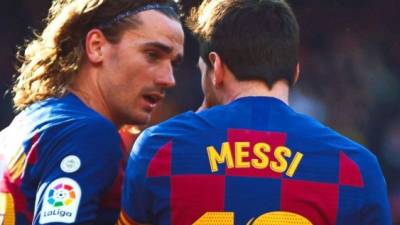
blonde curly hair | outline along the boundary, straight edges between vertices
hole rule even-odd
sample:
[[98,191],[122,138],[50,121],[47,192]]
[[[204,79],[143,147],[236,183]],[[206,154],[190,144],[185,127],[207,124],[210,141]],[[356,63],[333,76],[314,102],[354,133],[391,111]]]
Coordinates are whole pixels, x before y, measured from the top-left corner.
[[22,47],[17,54],[17,58],[20,62],[20,66],[18,66],[18,76],[13,86],[14,102],[14,106],[16,110],[21,110],[34,103],[50,97],[62,97],[67,91],[69,86],[73,80],[74,76],[79,69],[85,53],[84,42],[87,32],[94,28],[100,28],[109,42],[117,43],[122,33],[128,26],[132,26],[132,19],[126,19],[110,26],[100,27],[101,23],[110,21],[118,15],[128,10],[134,9],[145,5],[158,3],[162,4],[166,3],[171,4],[170,0],[53,0],[47,17],[44,21],[47,25],[41,34],[35,36],[35,38]]

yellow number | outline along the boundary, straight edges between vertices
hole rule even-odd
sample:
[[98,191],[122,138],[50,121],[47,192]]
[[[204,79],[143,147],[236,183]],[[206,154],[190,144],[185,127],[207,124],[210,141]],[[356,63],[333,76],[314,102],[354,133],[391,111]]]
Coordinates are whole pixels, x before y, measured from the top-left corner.
[[14,202],[14,201],[11,195],[7,193],[0,193],[0,225],[15,225],[15,214],[14,207],[15,209]]
[[234,213],[232,212],[207,212],[196,221],[191,225],[234,225]]
[[[252,218],[246,225],[313,225],[309,220],[302,216],[291,212],[277,211],[266,213],[256,218]],[[205,214],[191,225],[234,225],[234,212],[207,212]]]
[[281,211],[275,211],[277,212],[272,212],[266,213],[260,216],[254,220],[254,219],[250,220],[247,225],[312,225],[312,224],[309,220],[302,216],[294,213]]

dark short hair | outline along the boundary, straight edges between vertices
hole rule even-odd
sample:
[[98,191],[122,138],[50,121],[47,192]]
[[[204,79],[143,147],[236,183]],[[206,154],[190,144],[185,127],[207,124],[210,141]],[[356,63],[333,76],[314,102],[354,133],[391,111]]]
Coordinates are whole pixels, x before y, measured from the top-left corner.
[[212,66],[208,57],[209,53],[213,51],[219,54],[222,60],[229,68],[238,80],[263,80],[270,88],[276,81],[284,79],[291,85],[294,83],[295,77],[296,66],[298,62],[299,28],[295,15],[289,5],[283,0],[205,0],[198,9],[193,10],[187,21],[190,28],[197,37],[200,43],[200,52],[201,56],[208,66]]

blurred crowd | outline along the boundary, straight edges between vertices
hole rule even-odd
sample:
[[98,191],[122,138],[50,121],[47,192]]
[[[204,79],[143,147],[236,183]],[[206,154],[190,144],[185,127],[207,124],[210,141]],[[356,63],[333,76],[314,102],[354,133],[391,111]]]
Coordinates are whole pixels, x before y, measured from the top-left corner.
[[[366,146],[377,155],[387,180],[393,213],[394,224],[400,224],[400,64],[400,29],[398,25],[400,18],[400,0],[314,0],[302,1],[288,0],[293,7],[301,26],[301,78],[294,90],[290,99],[291,105],[300,112],[310,115]],[[9,90],[12,84],[12,76],[16,74],[15,67],[16,63],[15,54],[18,46],[22,46],[26,39],[33,37],[33,30],[42,28],[41,20],[46,14],[51,0],[30,1],[26,0],[5,1],[0,9],[0,24],[1,28],[0,47],[0,129],[4,128],[13,118],[13,110]],[[193,37],[187,34],[184,64],[176,72],[177,87],[169,92],[168,96],[158,109],[152,123],[161,121],[187,110],[195,110],[202,101],[199,72],[197,67],[198,51]],[[201,0],[182,0],[184,12],[197,4]]]

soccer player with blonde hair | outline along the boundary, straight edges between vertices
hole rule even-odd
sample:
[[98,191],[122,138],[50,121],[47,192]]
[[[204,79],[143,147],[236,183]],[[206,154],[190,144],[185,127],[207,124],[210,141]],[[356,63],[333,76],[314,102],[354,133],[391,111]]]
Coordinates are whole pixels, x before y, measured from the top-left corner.
[[14,225],[43,224],[112,224],[116,221],[120,204],[119,200],[123,170],[121,141],[117,129],[125,124],[143,125],[149,121],[151,113],[159,101],[164,97],[166,89],[174,86],[173,66],[182,58],[183,46],[183,32],[174,3],[167,0],[54,0],[48,14],[45,29],[30,42],[19,56],[21,63],[18,77],[13,88],[15,108],[21,111],[9,126],[0,132],[0,158],[1,162],[0,199],[0,224]]

